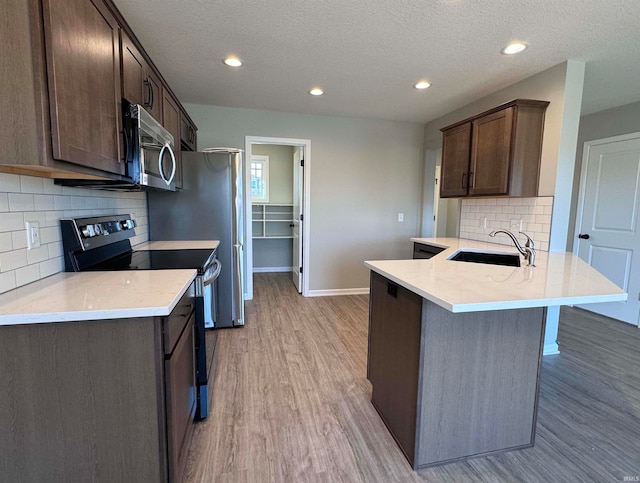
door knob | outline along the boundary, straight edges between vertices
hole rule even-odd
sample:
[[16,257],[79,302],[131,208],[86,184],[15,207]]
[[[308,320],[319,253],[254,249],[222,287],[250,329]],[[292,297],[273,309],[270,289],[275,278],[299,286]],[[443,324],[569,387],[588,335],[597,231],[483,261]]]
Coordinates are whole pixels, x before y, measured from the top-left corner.
[[588,234],[580,234],[579,233],[578,238],[588,240],[590,237],[590,235]]

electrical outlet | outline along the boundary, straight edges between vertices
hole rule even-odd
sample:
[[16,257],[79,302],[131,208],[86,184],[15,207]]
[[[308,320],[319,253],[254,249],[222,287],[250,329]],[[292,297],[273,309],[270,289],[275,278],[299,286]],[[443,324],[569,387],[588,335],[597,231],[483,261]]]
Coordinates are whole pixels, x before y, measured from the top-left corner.
[[398,213],[398,222],[403,222],[404,220],[404,214],[402,213]]
[[482,216],[481,218],[480,216],[480,227],[484,229],[487,229],[488,223],[487,217],[486,216]]
[[511,219],[510,222],[510,229],[517,229],[517,231],[523,231],[523,220],[521,219]]
[[40,247],[41,245],[40,241],[40,237],[39,222],[32,221],[30,222],[26,222],[25,225],[27,236],[27,247],[29,250]]

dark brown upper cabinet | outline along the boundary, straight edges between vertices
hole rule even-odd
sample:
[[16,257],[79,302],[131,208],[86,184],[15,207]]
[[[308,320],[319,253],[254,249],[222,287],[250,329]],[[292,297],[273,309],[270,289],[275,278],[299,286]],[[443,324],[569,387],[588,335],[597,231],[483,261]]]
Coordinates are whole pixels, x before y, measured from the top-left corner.
[[182,188],[181,152],[180,147],[181,119],[180,118],[181,114],[178,102],[173,98],[169,92],[164,91],[162,99],[162,125],[170,132],[174,139],[174,153],[176,161],[175,182],[176,188]]
[[55,159],[93,168],[109,173],[124,174],[124,166],[120,160],[120,100],[121,90],[120,81],[119,24],[102,0],[67,0],[63,2],[52,0],[43,0],[44,31],[53,155]]
[[[0,98],[0,113],[12,122],[4,123],[0,133],[0,171],[41,177],[79,179],[124,180],[124,165],[121,161],[121,97],[144,106],[158,121],[172,126],[170,130],[175,138],[178,157],[181,143],[180,114],[181,107],[120,13],[110,0],[4,0],[0,19],[6,28],[0,29],[0,43],[4,47],[0,59],[0,84],[3,94]],[[173,106],[165,108],[167,94],[172,98]],[[162,116],[165,110],[172,110],[166,123]],[[195,144],[195,125],[191,139]]]
[[125,32],[121,32],[122,64],[122,87],[123,97],[133,104],[141,104],[158,122],[162,122],[162,83],[157,75]]
[[187,151],[197,151],[197,129],[195,125],[192,121],[183,110],[181,113],[181,134],[180,138],[182,150]]
[[472,117],[443,128],[443,143],[440,197],[489,196],[509,196],[528,197],[537,196],[545,110],[550,102],[544,101],[518,99]]

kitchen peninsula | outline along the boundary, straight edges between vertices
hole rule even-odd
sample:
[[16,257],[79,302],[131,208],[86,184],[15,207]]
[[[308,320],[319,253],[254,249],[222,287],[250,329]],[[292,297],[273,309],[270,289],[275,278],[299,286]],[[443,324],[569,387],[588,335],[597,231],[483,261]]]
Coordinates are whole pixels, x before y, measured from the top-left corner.
[[628,297],[622,290],[573,254],[539,252],[535,267],[526,266],[514,267],[449,260],[461,250],[509,253],[519,253],[512,247],[453,238],[411,239],[438,252],[431,259],[370,261],[365,262],[371,273],[367,376],[372,384],[372,402],[414,469],[451,462],[462,459],[532,446],[534,442],[546,306],[623,301]]

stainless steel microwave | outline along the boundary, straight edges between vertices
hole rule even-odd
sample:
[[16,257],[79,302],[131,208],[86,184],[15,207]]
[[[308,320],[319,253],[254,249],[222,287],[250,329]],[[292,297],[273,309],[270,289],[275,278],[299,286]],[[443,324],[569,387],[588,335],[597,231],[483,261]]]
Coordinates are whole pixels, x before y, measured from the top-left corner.
[[141,106],[137,104],[130,104],[124,98],[122,102],[123,114],[123,130],[125,161],[127,168],[127,176],[131,178],[135,184],[145,187],[175,191],[175,178],[177,167],[175,152],[175,141],[172,135]]

